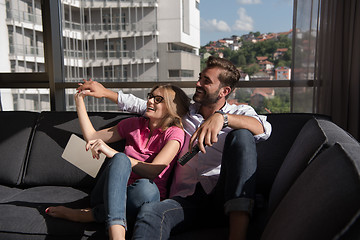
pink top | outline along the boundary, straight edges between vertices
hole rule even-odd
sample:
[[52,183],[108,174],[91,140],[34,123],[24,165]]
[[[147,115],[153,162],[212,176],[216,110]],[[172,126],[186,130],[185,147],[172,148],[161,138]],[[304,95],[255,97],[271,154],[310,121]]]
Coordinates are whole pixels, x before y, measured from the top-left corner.
[[[127,155],[140,161],[151,163],[157,155],[169,140],[177,140],[180,144],[180,146],[179,153],[184,143],[185,133],[181,128],[173,126],[164,131],[156,128],[149,139],[150,129],[148,128],[149,120],[143,117],[133,117],[122,120],[118,123],[117,128],[120,136],[126,140],[124,153]],[[171,162],[154,180],[160,192],[161,199],[167,198],[167,181],[175,162],[176,157]],[[133,172],[132,172],[129,179],[128,184],[132,184],[136,180],[142,178]]]

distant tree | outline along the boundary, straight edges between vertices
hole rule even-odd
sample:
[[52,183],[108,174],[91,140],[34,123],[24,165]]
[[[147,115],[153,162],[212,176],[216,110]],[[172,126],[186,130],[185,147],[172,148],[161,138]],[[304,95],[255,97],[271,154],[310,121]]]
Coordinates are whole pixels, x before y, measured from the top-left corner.
[[288,63],[287,62],[283,60],[279,60],[277,63],[276,67],[284,67],[289,65],[287,65]]
[[252,65],[248,65],[242,68],[244,72],[248,74],[250,76],[259,71],[260,70],[260,66],[257,64],[250,64]]
[[206,64],[207,59],[201,58],[200,67],[201,71],[200,69],[201,72],[204,68],[205,70]]
[[290,112],[290,93],[288,89],[286,88],[282,89],[277,89],[274,98],[270,99],[266,99],[264,102],[264,108],[262,113],[264,113],[266,112],[265,108],[272,113],[285,113]]
[[247,88],[237,88],[235,91],[235,97],[239,103],[245,103],[249,104],[250,103],[251,93],[251,89]]
[[246,58],[247,62],[247,64],[252,64],[256,63],[257,60],[256,59],[257,54],[256,51],[252,51],[250,52],[249,52]]
[[292,52],[290,47],[284,54],[282,57],[283,60],[286,61],[291,61],[292,57]]
[[205,47],[206,46],[201,46],[203,47],[200,47],[199,51],[200,55],[202,55],[206,53],[207,51]]
[[280,35],[279,37],[278,35],[277,44],[277,48],[287,48],[291,47],[291,44],[292,40],[285,35]]
[[244,55],[243,54],[239,54],[238,56],[237,54],[238,66],[245,66],[246,64],[246,59]]
[[236,66],[240,66],[238,56],[240,55],[236,54],[232,54],[230,58],[228,59]]
[[228,48],[225,48],[225,49],[221,51],[224,55],[225,60],[226,59],[230,59],[231,55],[232,55],[232,51]]

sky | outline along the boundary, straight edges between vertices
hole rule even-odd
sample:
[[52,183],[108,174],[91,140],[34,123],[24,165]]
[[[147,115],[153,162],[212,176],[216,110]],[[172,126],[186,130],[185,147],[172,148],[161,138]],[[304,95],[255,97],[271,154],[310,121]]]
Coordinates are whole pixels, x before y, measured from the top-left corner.
[[268,33],[271,32],[284,32],[288,31],[292,28],[293,8],[293,0],[224,0],[220,1],[212,0],[200,0],[200,38],[201,46],[205,45],[210,41],[215,41],[223,38],[227,38],[236,35],[240,36],[252,32]]

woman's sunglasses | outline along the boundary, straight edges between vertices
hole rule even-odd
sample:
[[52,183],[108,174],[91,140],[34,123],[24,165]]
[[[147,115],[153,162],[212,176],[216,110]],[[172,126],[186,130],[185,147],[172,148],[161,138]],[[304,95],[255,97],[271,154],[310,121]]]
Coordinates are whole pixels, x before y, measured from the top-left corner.
[[157,104],[161,103],[161,102],[165,99],[161,96],[156,95],[156,96],[151,93],[148,93],[147,98],[149,100],[152,98],[154,98],[154,102]]

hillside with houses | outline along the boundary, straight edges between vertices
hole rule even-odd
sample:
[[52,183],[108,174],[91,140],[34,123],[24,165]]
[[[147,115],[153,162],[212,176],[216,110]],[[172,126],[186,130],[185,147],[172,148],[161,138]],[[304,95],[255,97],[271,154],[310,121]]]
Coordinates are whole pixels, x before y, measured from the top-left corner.
[[[241,74],[241,81],[260,81],[283,80],[290,80],[291,76],[291,68],[292,30],[287,32],[273,33],[267,33],[253,32],[240,36],[233,35],[229,38],[225,38],[210,42],[200,48],[200,53],[202,57],[202,67],[204,67],[208,56],[213,55],[228,59],[237,66]],[[251,105],[260,112],[289,112],[289,93],[287,89],[259,88],[253,89],[237,89],[235,93],[234,103],[246,103]]]

